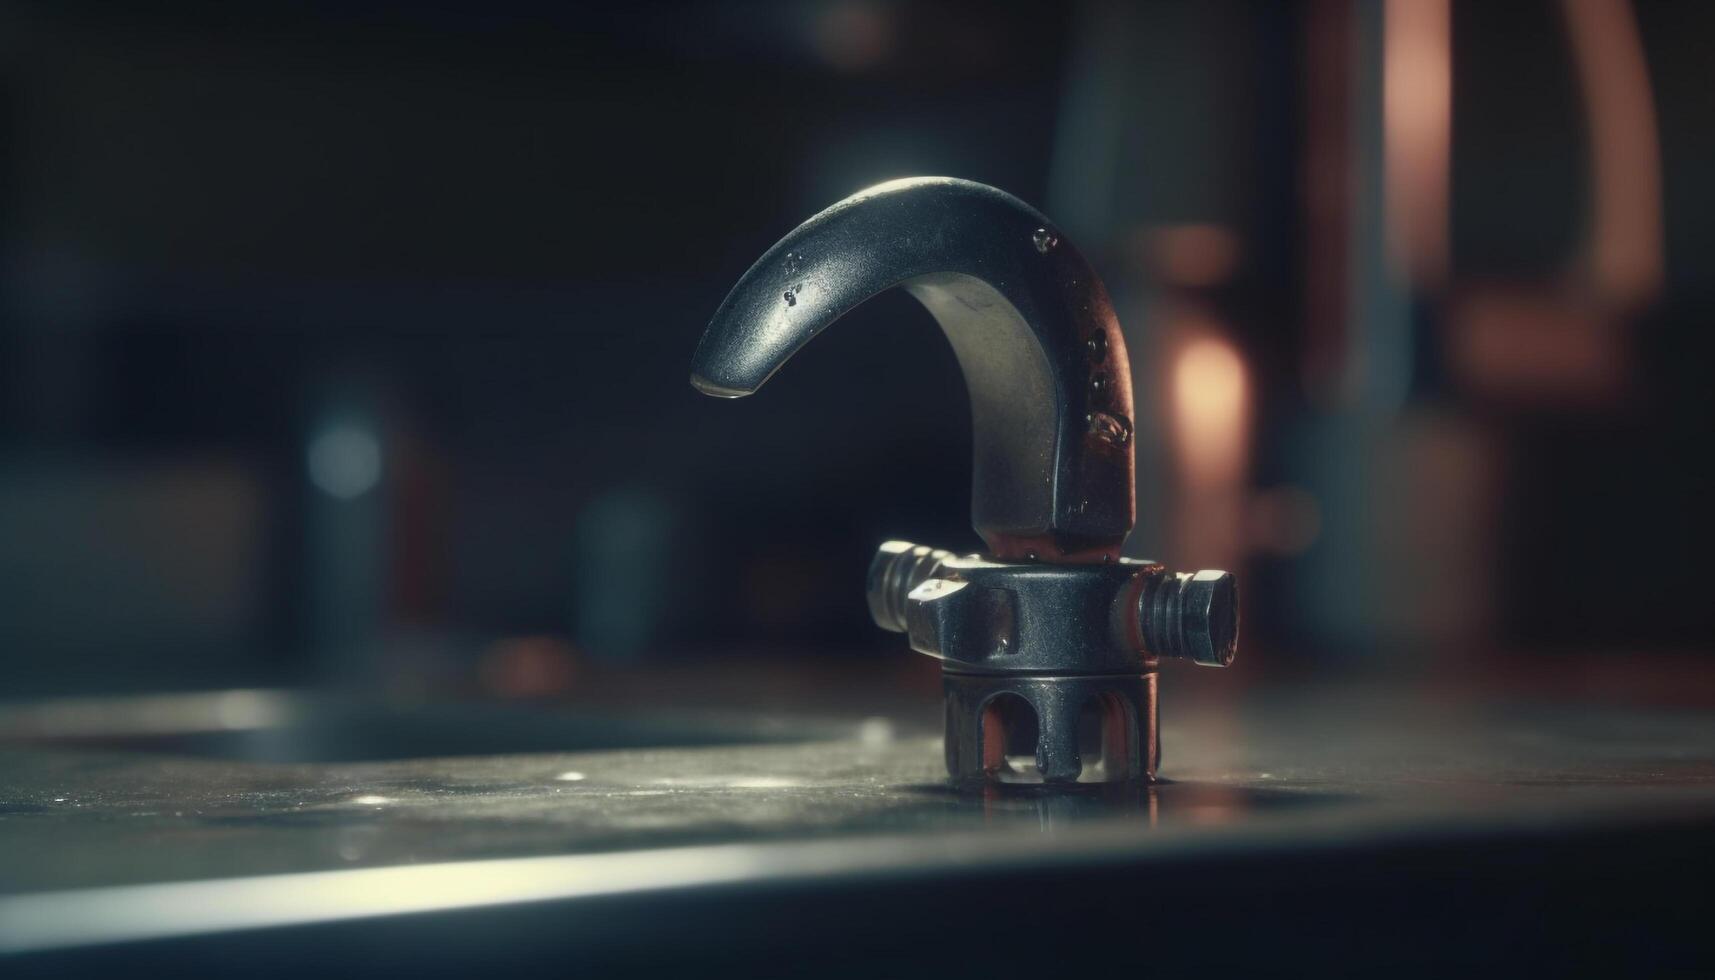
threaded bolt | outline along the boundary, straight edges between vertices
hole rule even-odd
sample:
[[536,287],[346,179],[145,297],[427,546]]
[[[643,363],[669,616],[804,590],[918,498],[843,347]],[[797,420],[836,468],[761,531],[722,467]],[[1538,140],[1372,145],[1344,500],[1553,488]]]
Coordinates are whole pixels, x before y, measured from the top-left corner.
[[1230,665],[1235,655],[1238,635],[1238,602],[1236,580],[1231,573],[1215,570],[1204,570],[1194,573],[1165,573],[1154,576],[1140,594],[1138,617],[1145,649],[1153,655],[1189,659],[1201,665],[1223,667]]
[[951,552],[898,540],[882,543],[870,566],[867,579],[867,601],[872,618],[877,625],[890,631],[903,633],[907,631],[907,597],[919,585],[933,576],[939,569],[942,562],[953,557]]

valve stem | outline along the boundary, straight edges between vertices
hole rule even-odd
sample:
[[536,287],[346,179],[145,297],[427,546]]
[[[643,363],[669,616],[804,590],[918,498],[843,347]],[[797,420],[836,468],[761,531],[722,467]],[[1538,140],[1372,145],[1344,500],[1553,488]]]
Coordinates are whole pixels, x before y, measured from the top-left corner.
[[1187,659],[1204,666],[1226,667],[1231,664],[1236,651],[1238,628],[1238,603],[1235,577],[1227,571],[1202,570],[1194,573],[1164,573],[1152,577],[1140,594],[1138,620],[1145,650],[1152,655]]

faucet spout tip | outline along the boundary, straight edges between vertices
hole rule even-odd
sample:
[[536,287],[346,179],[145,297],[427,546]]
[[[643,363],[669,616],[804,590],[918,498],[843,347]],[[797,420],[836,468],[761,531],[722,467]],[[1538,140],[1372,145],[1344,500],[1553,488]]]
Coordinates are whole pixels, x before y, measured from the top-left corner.
[[719,398],[732,399],[744,397],[754,393],[755,388],[737,388],[723,385],[709,379],[698,373],[693,372],[690,376],[690,383],[693,388],[704,394]]

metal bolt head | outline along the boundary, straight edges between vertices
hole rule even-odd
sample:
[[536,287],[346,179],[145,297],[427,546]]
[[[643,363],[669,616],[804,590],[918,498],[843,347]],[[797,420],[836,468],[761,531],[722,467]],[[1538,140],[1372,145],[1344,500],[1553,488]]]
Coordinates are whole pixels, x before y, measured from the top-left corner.
[[1215,570],[1202,570],[1194,574],[1182,587],[1182,604],[1181,635],[1186,655],[1200,665],[1224,667],[1229,666],[1235,657],[1238,635],[1238,596],[1235,576],[1228,572]]
[[953,557],[949,552],[898,540],[891,540],[882,544],[872,562],[867,576],[867,599],[872,618],[882,628],[895,632],[907,632],[908,597],[911,591],[934,575],[944,560]]

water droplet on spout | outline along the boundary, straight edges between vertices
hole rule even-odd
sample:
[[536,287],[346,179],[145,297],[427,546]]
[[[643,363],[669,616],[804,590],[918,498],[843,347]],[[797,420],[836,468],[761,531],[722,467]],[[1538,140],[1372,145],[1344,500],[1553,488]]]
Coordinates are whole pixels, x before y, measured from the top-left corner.
[[1058,236],[1047,228],[1037,228],[1032,236],[1032,242],[1038,253],[1045,254],[1056,247],[1060,240]]

